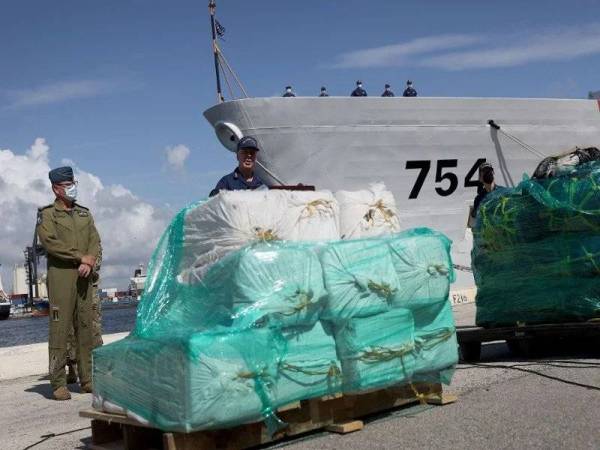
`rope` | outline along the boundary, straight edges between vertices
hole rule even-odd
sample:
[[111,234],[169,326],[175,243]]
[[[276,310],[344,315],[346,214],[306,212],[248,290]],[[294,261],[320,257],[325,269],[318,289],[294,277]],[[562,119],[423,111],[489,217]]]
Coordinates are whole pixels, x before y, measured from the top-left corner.
[[426,395],[423,393],[419,393],[415,386],[414,386],[412,382],[408,384],[409,385],[414,393],[416,398],[419,402],[422,406],[423,405],[427,404],[426,399]]
[[284,182],[263,165],[260,161],[256,160],[256,164],[260,167],[270,176],[281,185],[283,186],[287,183]]
[[[329,211],[331,216],[332,210],[332,202],[327,200],[320,199],[316,199],[307,203],[304,208],[301,215],[304,217],[313,217],[319,211],[319,207],[322,207]],[[308,216],[304,216],[304,211],[307,211]]]
[[254,234],[256,239],[267,242],[279,240],[279,238],[272,229],[263,230],[262,228],[258,227],[257,226],[254,230]]
[[328,366],[321,370],[316,369],[314,370],[303,368],[303,367],[294,365],[284,362],[280,366],[281,370],[291,372],[298,373],[302,373],[306,375],[312,376],[325,375],[329,378],[337,378],[341,377],[341,371],[336,364],[332,361]]
[[453,267],[454,269],[466,272],[472,273],[472,269],[471,267],[457,264],[453,264]]
[[381,296],[389,300],[397,291],[397,288],[392,289],[389,284],[385,283],[378,284],[371,280],[369,280],[367,285],[368,289],[380,296]]
[[220,59],[222,59],[226,66],[228,70],[235,80],[246,98],[250,97],[249,96],[243,85],[238,77],[229,64],[223,53],[217,44],[215,42],[215,48],[218,55]]
[[384,221],[391,224],[391,221],[396,215],[390,208],[386,207],[381,199],[374,204],[369,206],[370,208],[363,218],[366,222],[372,226],[374,225],[374,215],[378,210],[382,214]]
[[501,127],[492,120],[489,120],[488,123],[489,125],[500,133],[519,145],[528,151],[543,159],[548,156],[540,152],[530,145],[524,142],[515,136],[508,133],[501,129]]
[[223,68],[222,62],[220,58],[218,58],[219,67],[221,70],[223,74],[223,79],[224,79],[228,89],[230,97],[235,100],[235,96],[232,88],[229,81],[228,77],[227,77]]
[[406,345],[397,350],[395,350],[385,347],[373,347],[369,350],[363,351],[361,355],[353,358],[367,364],[371,364],[383,362],[388,362],[394,359],[399,358],[413,351],[414,347],[411,343]]
[[429,350],[440,344],[441,342],[445,341],[455,334],[455,328],[443,328],[432,332],[426,335],[415,338],[415,347],[417,351],[424,350]]
[[300,312],[315,304],[311,301],[313,296],[312,292],[305,292],[300,290],[296,290],[295,296],[300,298],[300,302],[289,311],[291,312],[284,313],[280,313],[281,315],[286,316],[291,316]]

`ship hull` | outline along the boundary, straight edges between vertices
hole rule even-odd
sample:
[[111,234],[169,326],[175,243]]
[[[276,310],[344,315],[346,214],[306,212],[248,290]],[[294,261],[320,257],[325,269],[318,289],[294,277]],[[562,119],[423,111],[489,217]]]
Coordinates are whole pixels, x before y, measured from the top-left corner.
[[[317,189],[352,190],[364,188],[374,181],[383,181],[395,195],[404,228],[426,226],[445,232],[454,242],[453,255],[456,264],[470,266],[470,244],[466,230],[469,208],[476,193],[476,166],[484,159],[496,167],[497,184],[514,187],[525,174],[531,174],[542,157],[556,154],[575,146],[600,146],[600,103],[594,100],[441,98],[353,98],[329,97],[325,98],[268,98],[246,99],[222,103],[205,111],[205,117],[213,125],[222,144],[233,149],[237,134],[256,136],[261,148],[258,160],[280,181],[286,184],[301,183],[315,185]],[[469,273],[459,274],[457,288],[467,288],[475,285]],[[534,148],[526,149],[504,135],[504,130]],[[489,126],[489,119],[501,126],[501,131]],[[271,183],[276,182],[268,173],[262,173]]]

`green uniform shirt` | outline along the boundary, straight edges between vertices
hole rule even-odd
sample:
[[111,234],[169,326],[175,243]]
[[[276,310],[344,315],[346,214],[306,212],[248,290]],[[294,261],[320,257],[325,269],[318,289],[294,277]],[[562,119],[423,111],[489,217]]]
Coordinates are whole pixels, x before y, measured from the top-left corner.
[[95,226],[93,218],[88,209],[75,203],[70,211],[66,210],[62,203],[57,200],[52,204],[39,209],[37,221],[37,232],[42,245],[48,253],[48,265],[66,265],[79,266],[82,256],[89,255],[98,258],[100,251],[100,238]]

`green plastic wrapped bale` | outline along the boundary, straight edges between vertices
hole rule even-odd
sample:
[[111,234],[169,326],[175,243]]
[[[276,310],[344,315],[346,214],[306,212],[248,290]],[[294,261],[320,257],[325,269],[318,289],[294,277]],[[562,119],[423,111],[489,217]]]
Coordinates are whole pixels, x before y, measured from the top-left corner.
[[277,404],[284,405],[298,400],[333,394],[341,392],[341,371],[340,364],[337,358],[335,343],[333,336],[325,331],[321,322],[317,322],[312,328],[302,327],[285,329],[284,334],[287,344],[287,351],[279,363],[279,376],[276,390]]
[[479,325],[488,327],[495,326],[514,325],[518,322],[531,323],[549,323],[587,320],[596,317],[600,317],[600,236],[584,237],[578,235],[572,236],[565,234],[529,244],[523,244],[511,251],[479,253],[478,259],[477,283],[478,287],[476,320]]
[[415,319],[420,325],[415,327],[415,358],[414,379],[423,382],[449,383],[455,366],[458,361],[458,345],[452,308],[450,302],[446,300],[440,310],[428,308],[414,311]]
[[412,314],[408,309],[399,308],[384,313],[364,318],[352,318],[344,323],[338,322],[333,326],[338,356],[341,362],[343,378],[343,389],[347,394],[373,388],[381,388],[410,380],[414,372],[415,363],[414,354],[414,324]]
[[417,309],[434,304],[444,305],[448,300],[450,284],[455,279],[450,254],[451,241],[444,235],[426,228],[419,228],[401,233],[388,239],[392,262],[398,278],[398,288],[393,297],[393,306]]
[[496,191],[489,195],[480,207],[474,232],[474,244],[472,254],[472,265],[477,286],[477,324],[484,327],[507,326],[523,323],[532,324],[589,320],[600,316],[600,161],[576,166],[560,176],[546,179],[526,179],[515,188]]
[[284,352],[285,342],[267,328],[235,333],[197,333],[185,338],[174,338],[156,341],[131,337],[94,350],[94,390],[96,395],[115,403],[126,410],[148,421],[150,425],[164,430],[185,431],[216,428],[252,421],[261,420],[275,403],[274,389],[278,375],[277,363]]
[[220,264],[225,273],[229,277],[234,310],[233,317],[235,327],[246,327],[250,325],[267,321],[280,327],[312,326],[318,321],[326,296],[321,265],[312,247],[297,244],[293,246],[279,243],[253,245],[235,253],[232,257]]
[[394,295],[398,289],[398,280],[385,239],[381,238],[372,238],[356,240],[332,242],[323,249],[320,256],[328,296],[321,318],[335,322],[357,317],[366,317],[388,311]]
[[[162,237],[150,261],[145,289],[138,309],[135,329],[127,339],[98,349],[94,353],[95,405],[119,408],[138,420],[163,430],[186,431],[223,428],[251,421],[264,420],[271,432],[281,425],[274,412],[284,404],[346,390],[354,392],[409,381],[414,372],[415,358],[414,317],[426,324],[434,320],[436,303],[450,277],[424,276],[423,271],[431,265],[432,254],[404,248],[419,245],[419,233],[425,246],[443,246],[433,232],[425,230],[365,240],[304,243],[292,242],[254,242],[211,261],[192,277],[193,262],[185,262],[185,230],[187,213],[199,210],[193,205],[179,212]],[[403,274],[413,271],[415,280],[405,274],[406,291],[425,305],[423,312],[394,307],[395,300],[403,304],[397,270]],[[400,248],[411,260],[396,270],[391,253],[391,248]],[[392,247],[390,241],[408,239],[410,244]],[[196,252],[189,261],[204,257],[202,252]],[[417,278],[428,286],[418,286]]]

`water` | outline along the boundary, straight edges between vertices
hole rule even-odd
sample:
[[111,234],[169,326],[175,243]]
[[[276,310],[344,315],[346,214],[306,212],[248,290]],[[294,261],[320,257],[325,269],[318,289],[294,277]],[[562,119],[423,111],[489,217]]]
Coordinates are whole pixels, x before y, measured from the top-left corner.
[[[0,321],[0,348],[7,347],[45,342],[48,342],[48,329],[49,317],[31,317],[27,318],[11,319]],[[135,326],[136,309],[135,305],[129,307],[109,308],[103,308],[102,313],[102,334],[108,334],[123,332],[130,332]]]

